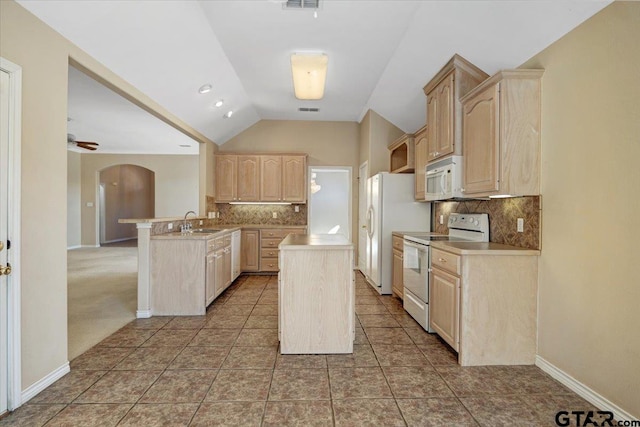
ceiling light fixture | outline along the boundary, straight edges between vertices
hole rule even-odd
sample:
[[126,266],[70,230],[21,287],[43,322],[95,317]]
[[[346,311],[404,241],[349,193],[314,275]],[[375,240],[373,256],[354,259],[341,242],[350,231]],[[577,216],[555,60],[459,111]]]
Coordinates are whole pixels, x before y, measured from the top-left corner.
[[233,111],[231,110],[229,111],[225,114],[224,113],[223,118],[229,118],[233,115]]
[[302,100],[318,100],[323,98],[327,71],[328,55],[320,53],[308,54],[303,54],[295,53],[291,55],[291,64],[295,97]]
[[224,104],[224,100],[221,99],[221,100],[216,101],[214,105],[216,106],[214,107],[220,107]]
[[211,91],[212,89],[212,85],[210,84],[205,84],[200,87],[198,91],[201,94],[205,94]]

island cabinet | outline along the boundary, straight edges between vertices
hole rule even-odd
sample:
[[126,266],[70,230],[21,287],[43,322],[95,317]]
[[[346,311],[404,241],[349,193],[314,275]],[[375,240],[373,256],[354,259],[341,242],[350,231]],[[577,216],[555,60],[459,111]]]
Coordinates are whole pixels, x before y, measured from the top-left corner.
[[431,162],[446,156],[454,154],[462,155],[462,107],[459,99],[489,76],[473,64],[458,55],[454,55],[452,59],[440,70],[424,88],[424,92],[427,97],[427,161]]
[[425,201],[425,170],[427,163],[428,157],[427,129],[425,125],[415,133],[414,138],[415,143],[414,154],[415,158],[414,162],[415,166],[415,200],[420,201]]
[[355,283],[353,257],[353,244],[341,235],[311,235],[289,234],[279,246],[280,253],[279,294],[279,328],[280,348],[282,354],[306,354],[353,353],[353,343],[355,335]]
[[231,232],[225,232],[208,235],[184,235],[180,233],[171,233],[152,237],[150,243],[150,275],[151,309],[152,315],[203,315],[206,311],[206,307],[230,285],[234,278],[232,272],[232,239]]
[[392,237],[392,250],[393,254],[392,273],[392,292],[401,299],[404,299],[403,272],[403,238],[394,234]]
[[501,71],[477,87],[462,98],[463,112],[463,146],[464,156],[463,193],[472,197],[480,197],[502,195],[522,196],[539,194],[541,99],[541,78],[544,70],[532,70],[521,69]]
[[519,248],[494,243],[448,242],[431,242],[431,269],[429,283],[429,326],[458,353],[458,364],[465,366],[488,365],[525,365],[534,363],[536,354],[537,270],[539,251]]

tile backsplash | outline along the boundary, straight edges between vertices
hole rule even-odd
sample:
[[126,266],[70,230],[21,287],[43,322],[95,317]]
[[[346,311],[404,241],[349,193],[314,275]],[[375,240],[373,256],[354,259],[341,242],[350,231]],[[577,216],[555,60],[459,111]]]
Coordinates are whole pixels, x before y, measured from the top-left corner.
[[[263,204],[239,205],[235,205],[224,203],[216,203],[212,197],[207,197],[207,212],[219,212],[219,217],[216,221],[217,224],[239,224],[274,225],[307,225],[307,204],[291,205]],[[298,207],[299,212],[295,212],[295,207]],[[273,218],[274,212],[278,218]]]
[[[448,234],[447,222],[450,213],[487,213],[489,217],[491,242],[500,243],[532,249],[541,249],[541,196],[535,196],[498,199],[439,202],[434,204],[435,220],[435,232]],[[518,233],[516,227],[517,218],[524,218],[524,232]],[[444,216],[444,225],[439,223],[440,214]]]

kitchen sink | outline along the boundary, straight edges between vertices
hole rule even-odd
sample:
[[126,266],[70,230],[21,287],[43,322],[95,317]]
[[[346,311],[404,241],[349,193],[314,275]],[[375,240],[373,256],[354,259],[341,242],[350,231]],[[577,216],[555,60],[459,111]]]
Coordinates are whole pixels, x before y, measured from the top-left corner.
[[209,234],[216,233],[222,231],[221,229],[214,229],[203,228],[199,229],[193,229],[189,231],[190,233],[199,234]]

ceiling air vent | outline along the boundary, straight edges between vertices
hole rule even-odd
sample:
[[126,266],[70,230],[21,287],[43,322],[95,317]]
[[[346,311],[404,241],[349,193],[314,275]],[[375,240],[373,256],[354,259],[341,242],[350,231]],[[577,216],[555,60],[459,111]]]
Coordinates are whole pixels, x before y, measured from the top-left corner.
[[297,109],[301,112],[319,112],[319,108],[311,108],[305,107],[301,107]]
[[284,9],[298,10],[311,9],[315,9],[319,8],[319,0],[289,0],[282,4]]

